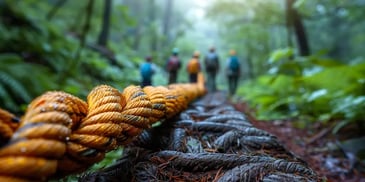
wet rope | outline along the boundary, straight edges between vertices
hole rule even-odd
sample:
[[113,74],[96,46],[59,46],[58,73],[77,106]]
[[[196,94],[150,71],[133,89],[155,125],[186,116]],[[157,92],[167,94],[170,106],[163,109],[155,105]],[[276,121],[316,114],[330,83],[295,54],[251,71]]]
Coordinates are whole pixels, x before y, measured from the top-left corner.
[[145,129],[150,128],[152,124],[172,117],[186,108],[191,101],[204,94],[204,87],[201,82],[197,84],[173,84],[166,87],[160,86],[155,87],[149,86],[142,88],[138,86],[129,86],[121,92],[111,86],[103,85],[94,88],[89,94],[86,102],[70,94],[59,91],[48,92],[35,99],[29,104],[26,112],[19,122],[16,116],[6,111],[0,109],[0,181],[45,181],[51,178],[57,178],[84,171],[93,164],[102,160],[107,152],[130,142]]

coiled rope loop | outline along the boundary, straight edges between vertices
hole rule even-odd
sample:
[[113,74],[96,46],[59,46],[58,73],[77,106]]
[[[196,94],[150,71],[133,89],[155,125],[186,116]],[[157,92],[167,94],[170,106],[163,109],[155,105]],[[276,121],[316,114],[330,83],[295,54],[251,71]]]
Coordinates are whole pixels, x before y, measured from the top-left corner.
[[176,84],[165,87],[161,86],[155,87],[150,86],[142,88],[138,86],[129,86],[121,92],[111,86],[103,85],[94,88],[87,97],[87,103],[80,99],[67,93],[58,91],[48,92],[33,100],[29,105],[25,114],[18,123],[13,121],[19,120],[9,112],[0,109],[0,181],[45,181],[54,177],[61,177],[73,173],[84,171],[93,164],[100,161],[104,158],[105,153],[131,141],[145,129],[155,123],[172,117],[186,108],[190,102],[205,93],[203,84]]

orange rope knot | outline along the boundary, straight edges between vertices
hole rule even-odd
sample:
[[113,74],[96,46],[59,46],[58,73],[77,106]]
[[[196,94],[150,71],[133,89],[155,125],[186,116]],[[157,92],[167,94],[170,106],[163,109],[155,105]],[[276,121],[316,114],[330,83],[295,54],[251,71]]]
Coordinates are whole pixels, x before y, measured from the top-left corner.
[[149,120],[151,122],[148,124],[152,124],[163,118],[165,116],[166,110],[165,98],[162,89],[164,89],[164,87],[158,87],[146,86],[148,87],[144,87],[143,90],[146,94],[149,99],[150,99],[151,105],[151,109],[152,109]]
[[16,129],[18,128],[19,124],[19,119],[12,114],[4,110],[0,109],[0,146],[4,145],[11,137]]
[[7,145],[1,148],[0,153],[0,181],[3,181],[2,177],[9,178],[9,176],[18,177],[17,180],[24,178],[39,181],[45,180],[57,171],[57,160],[63,156],[66,150],[66,142],[71,132],[71,128],[78,124],[87,111],[86,103],[79,99],[71,95],[61,92],[48,92],[37,98],[28,106],[26,114],[22,119],[19,127],[13,135]]
[[107,152],[130,142],[144,130],[157,122],[172,117],[186,108],[190,102],[205,93],[203,84],[175,84],[167,87],[154,87],[150,86],[142,88],[138,86],[129,86],[121,92],[111,86],[103,85],[94,88],[87,97],[87,103],[76,97],[63,92],[48,92],[33,100],[29,105],[25,114],[21,119],[20,125],[16,122],[17,118],[6,111],[0,109],[0,181],[45,181],[53,177],[60,177],[85,170],[93,164],[102,160]]

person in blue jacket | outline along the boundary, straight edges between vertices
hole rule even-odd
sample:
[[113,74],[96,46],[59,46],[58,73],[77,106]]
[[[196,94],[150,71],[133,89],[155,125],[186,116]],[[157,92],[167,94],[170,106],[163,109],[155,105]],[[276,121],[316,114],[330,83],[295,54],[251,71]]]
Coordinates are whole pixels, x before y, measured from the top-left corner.
[[155,74],[156,70],[155,66],[152,62],[152,58],[151,56],[147,56],[145,59],[145,62],[140,65],[140,71],[142,79],[141,82],[141,87],[146,87],[144,86],[152,85],[152,76]]
[[226,64],[226,73],[228,81],[228,87],[229,95],[232,96],[236,93],[238,83],[238,79],[240,75],[241,70],[240,66],[240,62],[236,54],[236,51],[232,49],[231,51],[230,49],[230,57],[227,59]]

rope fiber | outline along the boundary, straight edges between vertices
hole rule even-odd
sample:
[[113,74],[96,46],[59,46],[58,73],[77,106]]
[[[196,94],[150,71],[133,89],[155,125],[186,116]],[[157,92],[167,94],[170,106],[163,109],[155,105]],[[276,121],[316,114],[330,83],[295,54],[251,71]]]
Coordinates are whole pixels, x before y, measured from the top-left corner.
[[142,88],[138,86],[128,86],[121,92],[109,85],[101,85],[94,88],[89,94],[86,102],[70,94],[59,91],[49,91],[36,98],[29,104],[25,113],[20,119],[5,110],[0,109],[0,181],[22,182],[27,181],[46,181],[53,178],[60,178],[70,174],[84,171],[92,165],[102,160],[107,152],[129,143],[145,129],[150,128],[152,124],[171,118],[188,107],[188,103],[206,93],[201,77],[197,84],[174,84],[166,86],[149,86]]

